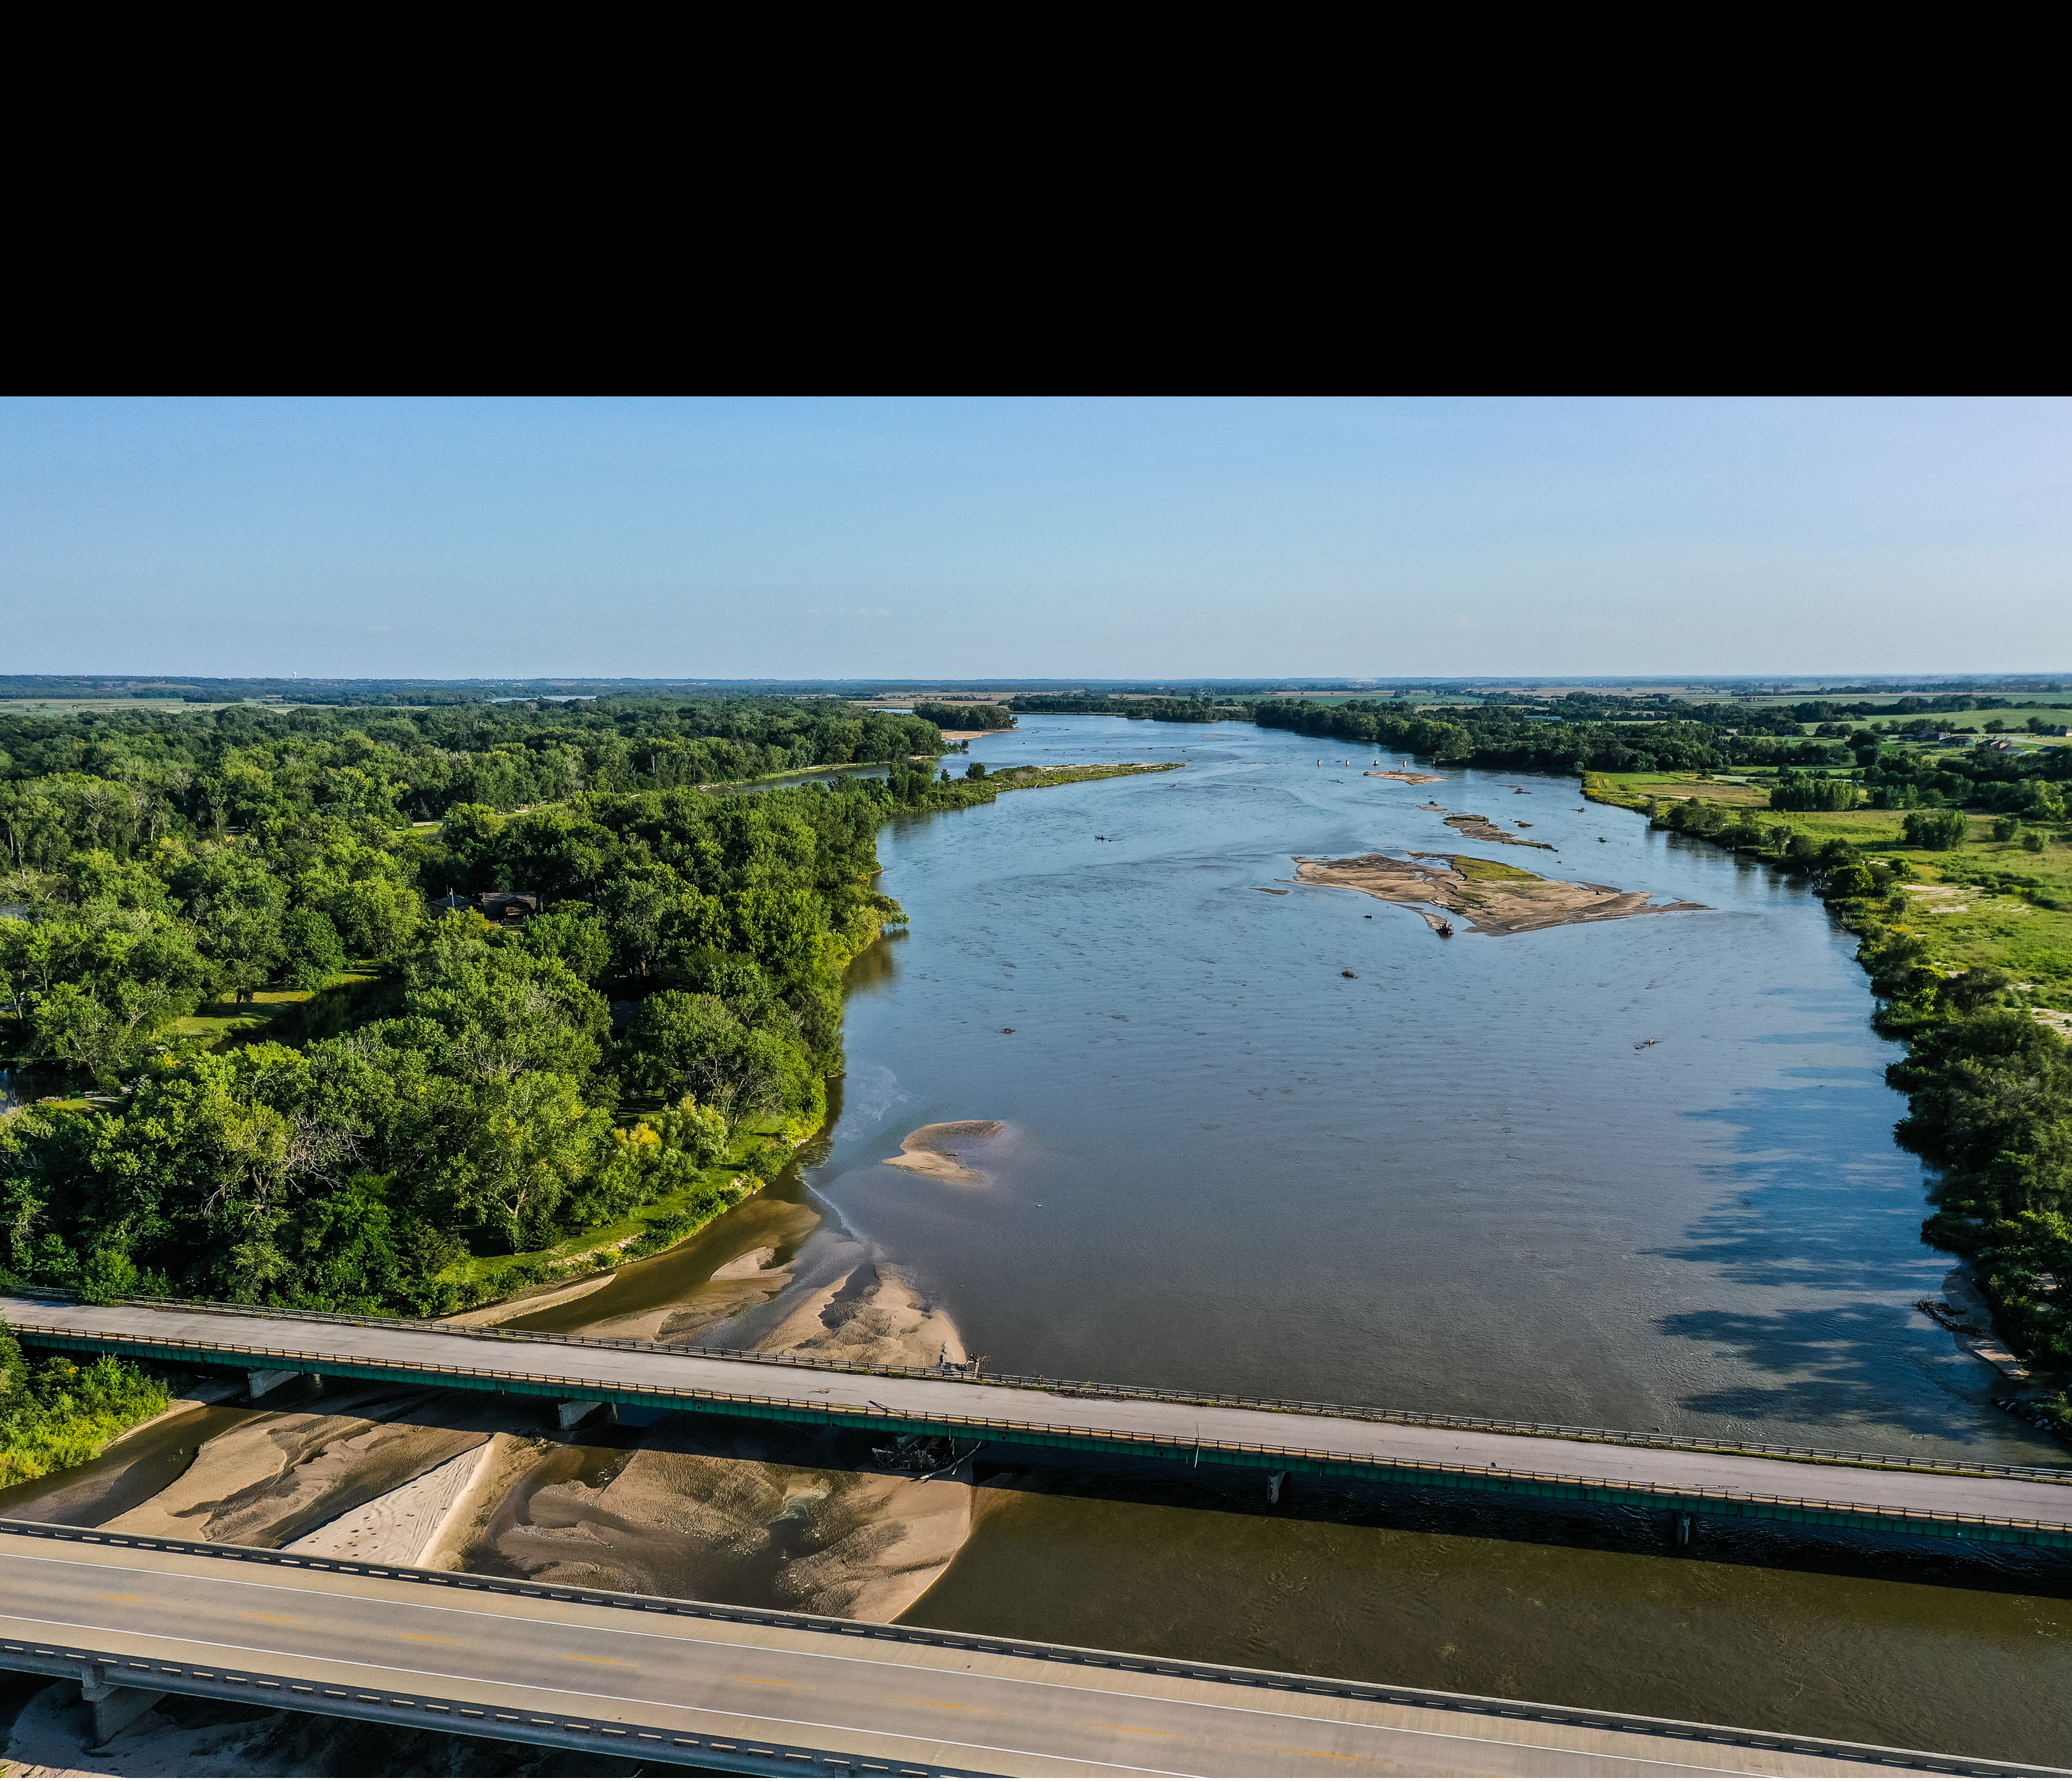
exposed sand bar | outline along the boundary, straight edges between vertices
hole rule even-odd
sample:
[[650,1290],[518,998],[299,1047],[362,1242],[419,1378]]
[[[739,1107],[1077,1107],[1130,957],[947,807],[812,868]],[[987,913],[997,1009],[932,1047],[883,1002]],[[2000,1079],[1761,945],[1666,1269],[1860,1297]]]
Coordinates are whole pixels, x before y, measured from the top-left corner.
[[984,1173],[960,1162],[953,1143],[1000,1137],[1006,1129],[1000,1122],[991,1121],[960,1121],[931,1124],[916,1129],[902,1140],[901,1154],[882,1159],[887,1165],[961,1185],[982,1185],[987,1178]]
[[1442,783],[1445,776],[1422,774],[1412,771],[1393,770],[1367,770],[1363,776],[1397,781],[1410,785]]
[[[481,1408],[455,1393],[397,1390],[393,1387],[370,1392],[364,1388],[327,1396],[309,1409],[257,1417],[205,1442],[181,1477],[152,1498],[103,1524],[114,1530],[151,1536],[191,1537],[273,1547],[290,1542],[483,1442],[488,1436],[448,1413]],[[427,1414],[438,1420],[403,1421],[403,1416]]]
[[1378,853],[1338,861],[1297,858],[1297,882],[1353,889],[1392,903],[1434,906],[1491,936],[1513,934],[1558,926],[1645,915],[1704,910],[1708,907],[1685,900],[1653,905],[1647,892],[1623,891],[1612,886],[1545,879],[1507,864],[1470,856],[1419,853],[1404,861]]
[[1479,814],[1453,814],[1444,818],[1446,825],[1454,827],[1468,838],[1496,841],[1506,844],[1556,850],[1550,843],[1531,840],[1509,833],[1486,816]]
[[289,1551],[372,1562],[410,1565],[418,1565],[491,1456],[491,1442],[483,1444],[438,1464],[396,1489],[370,1500],[286,1545]]

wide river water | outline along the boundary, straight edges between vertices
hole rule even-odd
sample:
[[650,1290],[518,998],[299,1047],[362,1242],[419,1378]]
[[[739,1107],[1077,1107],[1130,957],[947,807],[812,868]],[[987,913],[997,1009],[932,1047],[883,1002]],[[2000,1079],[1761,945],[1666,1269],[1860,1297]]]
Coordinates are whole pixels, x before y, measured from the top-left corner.
[[[1924,1179],[1890,1135],[1901,1113],[1853,940],[1796,880],[1580,797],[1572,781],[1458,771],[1427,788],[1364,776],[1375,757],[1273,730],[1040,717],[971,750],[989,763],[1184,759],[1181,771],[1005,795],[990,808],[896,821],[880,838],[885,888],[911,912],[912,931],[873,949],[853,974],[843,1110],[810,1188],[850,1232],[911,1266],[999,1369],[1880,1451],[2063,1464],[2064,1451],[1991,1405],[2000,1381],[1918,1310],[1951,1264],[1919,1244]],[[1390,1514],[1297,1480],[1276,1512],[1234,1474],[1227,1500],[1091,1479],[1002,1494],[944,1580],[906,1617],[915,1621],[2029,1759],[2071,1759],[2072,1622],[2056,1568],[1950,1564],[1930,1552],[1850,1563],[1744,1524],[1692,1557],[1575,1537],[1487,1538],[1501,1513],[1437,1499]],[[1415,911],[1344,890],[1290,887],[1293,857],[1453,850],[1710,907],[1498,938],[1434,934]],[[1004,1121],[1005,1137],[963,1150],[990,1178],[963,1187],[882,1166],[916,1126],[972,1118]],[[1557,852],[1465,841],[1427,803],[1486,815]]]
[[[997,1369],[1627,1429],[1712,1433],[1875,1451],[1944,1451],[2053,1464],[2064,1454],[1989,1405],[1997,1378],[1915,1309],[1951,1264],[1920,1245],[1922,1171],[1890,1138],[1904,1104],[1881,1080],[1899,1048],[1878,1039],[1854,943],[1798,882],[1614,808],[1583,805],[1571,782],[1449,771],[1433,787],[1379,779],[1287,732],[1054,718],[973,747],[992,761],[1184,759],[1176,773],[1005,795],[991,808],[897,821],[881,838],[884,887],[911,912],[913,928],[861,960],[849,1003],[844,1108],[827,1160],[808,1178],[854,1232],[911,1264]],[[1344,890],[1289,886],[1293,856],[1449,850],[1710,907],[1506,936],[1437,936],[1416,911]],[[991,1177],[984,1188],[953,1187],[880,1164],[924,1122],[1001,1120],[1008,1136],[964,1152]],[[1559,851],[1464,841],[1427,803],[1486,816]]]
[[[913,920],[853,969],[840,1116],[810,1163],[683,1248],[626,1269],[603,1292],[519,1320],[570,1330],[695,1301],[713,1267],[758,1243],[849,1266],[857,1238],[912,1270],[995,1369],[1852,1449],[2062,1465],[2064,1451],[1992,1405],[1999,1378],[1918,1310],[1950,1264],[1919,1244],[1923,1174],[1890,1137],[1901,1113],[1852,941],[1799,882],[1580,797],[1572,782],[1458,771],[1424,788],[1364,776],[1375,758],[1276,731],[1040,717],[971,749],[989,763],[1184,759],[1181,771],[1006,794],[989,808],[897,820],[881,837],[883,883]],[[2071,1760],[2072,1625],[2064,1566],[2014,1551],[1853,1553],[1765,1524],[1705,1524],[1687,1554],[1642,1517],[1564,1523],[1434,1494],[1408,1502],[1297,1479],[1270,1507],[1254,1474],[1137,1475],[1057,1462],[1001,1479],[950,1571],[905,1617],[914,1623],[2031,1760]],[[1436,936],[1416,911],[1343,890],[1291,886],[1295,856],[1454,851],[1709,907],[1503,937]],[[989,1179],[961,1187],[882,1165],[919,1125],[998,1120],[1005,1135],[959,1149]],[[1556,852],[1462,840],[1445,812],[1482,813]],[[713,1327],[705,1339],[752,1346],[783,1301]]]

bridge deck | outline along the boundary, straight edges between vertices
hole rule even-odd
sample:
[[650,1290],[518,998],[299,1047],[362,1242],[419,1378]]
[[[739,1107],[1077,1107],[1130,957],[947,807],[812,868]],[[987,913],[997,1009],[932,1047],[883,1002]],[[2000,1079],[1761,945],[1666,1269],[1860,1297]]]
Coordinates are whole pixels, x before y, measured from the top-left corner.
[[1846,1775],[1926,1772],[2011,1775],[2065,1772],[1659,1721],[870,1624],[403,1569],[296,1561],[288,1554],[0,1523],[0,1667],[577,1749],[638,1750],[652,1758],[746,1774],[1308,1775],[1322,1771],[1556,1776]]
[[1416,1483],[1485,1491],[2072,1548],[2072,1470],[1988,1467],[1923,1470],[1919,1459],[1819,1463],[1756,1454],[1580,1440],[1387,1420],[1382,1413],[1315,1413],[1150,1397],[1088,1396],[951,1378],[805,1371],[775,1360],[534,1339],[516,1343],[417,1323],[339,1322],[162,1306],[84,1306],[0,1298],[0,1318],[37,1343],[86,1350],[611,1401],[897,1433],[911,1432]]

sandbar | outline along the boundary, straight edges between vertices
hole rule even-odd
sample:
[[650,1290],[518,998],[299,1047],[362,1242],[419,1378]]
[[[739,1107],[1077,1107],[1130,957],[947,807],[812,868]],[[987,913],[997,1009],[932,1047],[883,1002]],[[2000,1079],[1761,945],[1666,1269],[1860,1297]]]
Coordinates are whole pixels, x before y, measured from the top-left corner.
[[886,1164],[960,1185],[983,1185],[987,1178],[984,1173],[960,1162],[952,1142],[999,1137],[1006,1129],[1000,1122],[991,1121],[962,1121],[934,1123],[916,1129],[902,1140],[901,1154],[882,1159]]
[[1705,910],[1708,906],[1688,901],[1651,904],[1649,893],[1626,891],[1608,886],[1548,879],[1503,862],[1457,854],[1413,853],[1407,861],[1378,853],[1338,861],[1297,858],[1298,882],[1353,889],[1389,903],[1435,906],[1490,936],[1504,936],[1581,923],[1624,919],[1634,915]]
[[1363,775],[1396,781],[1412,785],[1442,783],[1444,775],[1420,774],[1414,771],[1367,770]]
[[1466,837],[1557,851],[1550,843],[1527,839],[1508,833],[1485,816],[1464,813],[1449,815],[1443,819],[1446,825],[1456,828]]

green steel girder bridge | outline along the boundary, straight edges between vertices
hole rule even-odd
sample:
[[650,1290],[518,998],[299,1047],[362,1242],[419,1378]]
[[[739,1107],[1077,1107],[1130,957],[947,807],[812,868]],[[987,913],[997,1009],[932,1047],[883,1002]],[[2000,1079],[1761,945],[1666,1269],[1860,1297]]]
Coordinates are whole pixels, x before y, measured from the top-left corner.
[[944,1436],[960,1445],[994,1442],[1312,1475],[1664,1512],[1676,1518],[1732,1516],[1893,1534],[2072,1549],[2072,1468],[2001,1466],[1944,1457],[1896,1457],[1756,1446],[1349,1407],[1215,1397],[1106,1385],[853,1365],[798,1356],[661,1347],[644,1342],[139,1300],[106,1306],[0,1297],[0,1318],[35,1346],[288,1376],[298,1373],[539,1396],[579,1413],[598,1404],[676,1409],[898,1435]]

